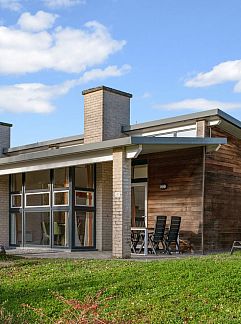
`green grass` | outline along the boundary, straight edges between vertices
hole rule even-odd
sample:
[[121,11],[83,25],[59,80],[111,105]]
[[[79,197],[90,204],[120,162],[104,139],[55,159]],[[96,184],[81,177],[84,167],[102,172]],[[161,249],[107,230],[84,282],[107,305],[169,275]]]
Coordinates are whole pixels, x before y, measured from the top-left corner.
[[[88,260],[40,260],[32,259],[0,258],[0,323],[56,323],[61,319],[63,323],[71,323],[67,321],[74,318],[85,319],[77,323],[241,323],[241,256],[238,252],[232,256],[223,254],[214,256],[148,262]],[[3,266],[5,260],[9,265]]]

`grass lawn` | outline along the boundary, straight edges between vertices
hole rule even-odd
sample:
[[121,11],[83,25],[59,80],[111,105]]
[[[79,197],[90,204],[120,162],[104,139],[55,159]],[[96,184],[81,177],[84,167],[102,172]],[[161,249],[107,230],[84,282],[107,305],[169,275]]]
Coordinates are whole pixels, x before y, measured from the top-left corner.
[[160,323],[241,323],[241,254],[236,253],[232,256],[224,254],[197,258],[193,257],[184,259],[147,262],[92,260],[45,260],[13,258],[0,258],[0,323]]

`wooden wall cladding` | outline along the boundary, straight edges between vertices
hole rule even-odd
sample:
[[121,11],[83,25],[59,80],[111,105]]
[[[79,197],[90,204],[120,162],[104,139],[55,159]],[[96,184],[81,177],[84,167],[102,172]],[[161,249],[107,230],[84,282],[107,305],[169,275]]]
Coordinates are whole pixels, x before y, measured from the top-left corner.
[[212,137],[227,137],[228,141],[228,144],[223,146],[216,152],[208,153],[206,156],[205,194],[204,223],[204,246],[205,250],[219,250],[230,249],[232,244],[233,240],[241,240],[241,140],[238,139],[224,132],[221,132],[217,127],[212,130]]
[[[157,215],[167,215],[170,222],[170,216],[182,216],[181,229],[181,238],[189,240],[193,246],[195,251],[201,250],[201,229],[202,201],[202,148],[194,148],[190,149],[180,150],[161,153],[156,153],[140,156],[148,161],[148,227],[154,227],[155,221]],[[167,189],[161,190],[159,185],[163,183],[167,184]]]

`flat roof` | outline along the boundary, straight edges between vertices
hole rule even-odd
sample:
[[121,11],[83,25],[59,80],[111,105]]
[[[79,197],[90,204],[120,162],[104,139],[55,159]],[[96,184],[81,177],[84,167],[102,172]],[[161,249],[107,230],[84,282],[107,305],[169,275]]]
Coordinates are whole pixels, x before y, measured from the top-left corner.
[[9,153],[16,152],[18,151],[31,149],[38,148],[45,146],[48,146],[60,144],[67,142],[66,143],[79,140],[83,140],[85,135],[81,134],[80,135],[76,135],[65,137],[44,141],[28,144],[15,147],[12,147],[4,151],[6,152],[3,153]]
[[218,116],[232,124],[237,127],[241,129],[241,122],[237,119],[231,116],[223,111],[219,109],[211,109],[213,110],[208,110],[200,112],[188,114],[167,118],[151,121],[122,127],[122,131],[127,133],[133,131],[148,128],[160,126],[175,123],[179,123],[188,121],[201,119],[205,118]]
[[[241,121],[240,121],[219,109],[210,110],[189,114],[181,115],[174,117],[161,119],[143,123],[127,126],[123,126],[122,129],[123,133],[128,133],[133,131],[144,130],[148,128],[177,123],[187,122],[192,120],[196,120],[206,118],[210,118],[219,117],[224,120],[236,127],[241,129]],[[74,141],[83,140],[85,135],[81,134],[77,135],[65,137],[44,141],[13,147],[6,149],[4,153],[12,153],[25,150],[32,149],[40,148],[46,146],[52,146],[60,144]],[[97,91],[104,88],[113,91],[121,92],[123,94],[124,92],[103,86],[99,87],[86,90],[82,91],[85,92],[92,91]],[[4,125],[13,126],[10,124],[0,123]]]
[[24,161],[34,160],[57,157],[59,156],[77,154],[81,153],[99,151],[119,147],[135,145],[168,145],[177,147],[185,145],[186,146],[197,146],[218,145],[227,144],[227,138],[212,138],[190,137],[164,137],[132,136],[121,138],[118,139],[108,140],[102,142],[87,144],[81,144],[73,146],[67,147],[54,148],[47,150],[28,153],[24,153],[19,155],[7,157],[0,158],[0,170],[2,165],[16,163]]

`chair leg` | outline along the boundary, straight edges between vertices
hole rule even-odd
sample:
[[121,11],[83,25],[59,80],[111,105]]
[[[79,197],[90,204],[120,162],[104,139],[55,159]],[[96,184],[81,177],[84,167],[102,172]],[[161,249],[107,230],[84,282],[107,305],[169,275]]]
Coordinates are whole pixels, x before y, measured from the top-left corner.
[[154,255],[155,254],[156,255],[157,254],[156,251],[156,247],[154,242],[150,239],[149,241],[151,249]]
[[132,241],[131,242],[131,251],[134,253],[136,253],[136,250]]
[[177,251],[179,255],[180,253],[179,240],[177,240],[176,243],[176,253]]
[[171,255],[172,254],[170,248],[170,243],[166,242],[166,246],[165,253]]
[[232,255],[236,247],[237,248],[241,248],[241,242],[239,241],[234,241],[232,246],[230,254]]

